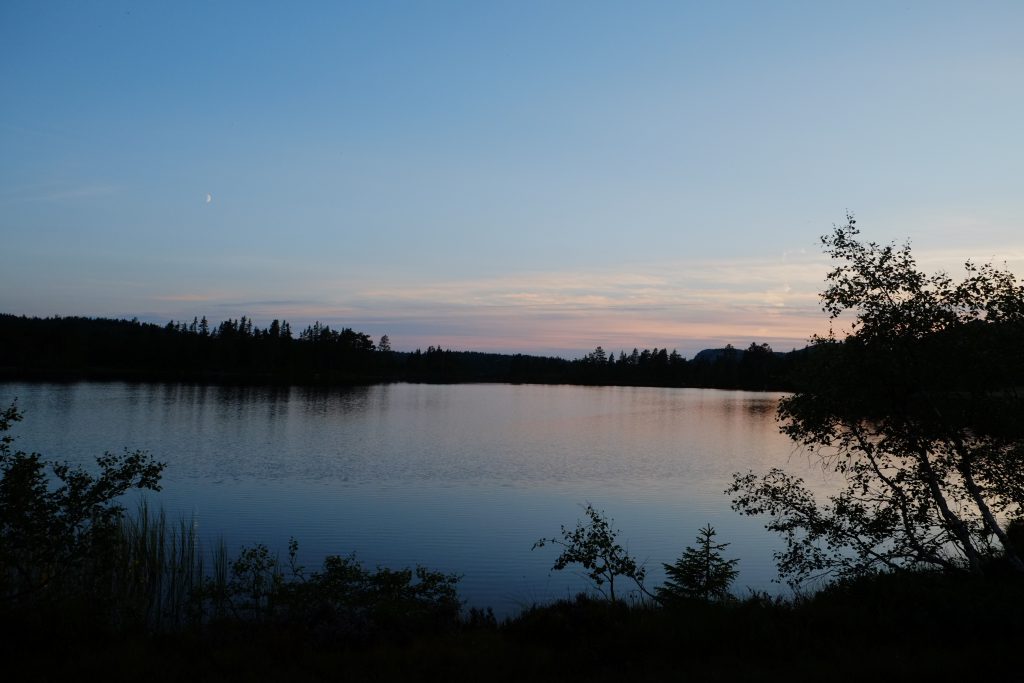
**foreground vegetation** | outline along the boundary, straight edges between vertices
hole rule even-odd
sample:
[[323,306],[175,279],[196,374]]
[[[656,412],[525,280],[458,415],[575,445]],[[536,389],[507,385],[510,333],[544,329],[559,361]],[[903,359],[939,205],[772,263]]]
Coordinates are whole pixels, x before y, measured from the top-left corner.
[[[141,452],[101,456],[94,473],[43,460],[41,456],[14,450],[7,429],[21,416],[13,406],[0,414],[0,634],[7,670],[31,672],[21,680],[62,680],[85,675],[114,680],[262,680],[284,677],[306,680],[368,679],[541,680],[657,680],[691,674],[706,680],[793,680],[872,678],[977,675],[1013,666],[1015,646],[1023,635],[1024,587],[1001,554],[985,557],[983,575],[932,571],[868,573],[831,584],[820,592],[784,600],[758,594],[736,597],[728,591],[736,570],[709,526],[669,569],[669,581],[652,593],[643,588],[644,570],[620,545],[612,521],[588,504],[584,520],[541,542],[561,549],[552,568],[584,567],[596,593],[529,609],[500,623],[489,611],[465,607],[457,595],[458,577],[424,569],[366,569],[354,557],[330,556],[314,571],[297,565],[294,542],[283,560],[263,545],[245,548],[232,557],[222,544],[203,549],[191,523],[172,523],[144,506],[130,515],[116,501],[129,488],[158,489],[162,466]],[[625,602],[612,591],[616,577],[644,590]]]
[[[232,557],[222,545],[203,550],[191,523],[172,523],[144,506],[130,515],[116,501],[129,487],[158,489],[161,466],[142,453],[101,456],[96,474],[44,461],[41,456],[13,450],[7,428],[20,417],[13,405],[0,416],[0,527],[0,626],[7,670],[32,672],[23,680],[62,680],[85,675],[114,680],[263,680],[285,677],[303,680],[371,679],[526,680],[657,680],[693,675],[705,680],[837,680],[910,678],[994,673],[1015,666],[1014,649],[1023,635],[1024,587],[1002,554],[986,556],[983,575],[934,571],[869,572],[787,600],[756,594],[738,597],[730,593],[735,561],[722,556],[727,547],[709,526],[669,569],[669,581],[652,593],[643,588],[644,570],[620,545],[612,521],[588,504],[584,521],[540,542],[562,550],[552,568],[584,567],[596,591],[573,600],[534,606],[500,623],[490,611],[464,607],[456,593],[458,578],[421,568],[401,570],[364,568],[354,557],[331,556],[315,571],[297,565],[294,542],[283,560],[263,545],[245,548]],[[625,602],[611,590],[617,577],[644,590]]]
[[722,603],[687,602],[670,608],[614,602],[586,597],[532,608],[503,623],[469,617],[429,629],[397,629],[358,639],[315,639],[303,625],[274,621],[219,621],[208,626],[163,633],[112,631],[56,620],[45,628],[29,628],[5,618],[3,635],[8,669],[35,672],[24,680],[63,680],[84,675],[114,680],[345,680],[675,680],[693,677],[703,680],[920,680],[925,678],[977,680],[1001,675],[1015,681],[1021,673],[1017,648],[1024,633],[1019,622],[1024,599],[1019,582],[1000,580],[975,581],[932,573],[882,576],[835,585],[810,598],[794,602],[777,602],[759,597]]

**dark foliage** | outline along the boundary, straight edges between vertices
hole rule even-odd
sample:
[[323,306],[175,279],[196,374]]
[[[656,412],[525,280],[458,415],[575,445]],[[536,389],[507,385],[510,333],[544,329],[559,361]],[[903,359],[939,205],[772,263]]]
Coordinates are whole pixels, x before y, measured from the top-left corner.
[[575,528],[561,527],[561,538],[541,538],[533,545],[533,549],[553,545],[562,549],[551,570],[560,571],[574,565],[581,566],[596,589],[613,602],[617,599],[615,587],[616,578],[620,577],[631,580],[641,592],[646,594],[643,583],[646,575],[645,568],[634,559],[617,541],[619,531],[613,527],[614,521],[588,503],[583,510],[588,521],[577,521]]
[[951,571],[984,572],[986,558],[1000,556],[1024,574],[1024,564],[1010,539],[1007,524],[1024,511],[1024,355],[1020,351],[1024,325],[1024,290],[1012,274],[989,265],[965,264],[965,275],[958,283],[944,273],[929,275],[918,270],[908,244],[901,247],[860,242],[853,217],[822,240],[826,251],[837,261],[822,295],[823,306],[832,318],[852,312],[851,330],[842,340],[831,336],[817,339],[796,377],[797,392],[779,402],[781,429],[796,442],[818,452],[824,466],[842,477],[843,488],[821,505],[800,479],[775,468],[767,474],[737,474],[730,489],[735,509],[747,514],[768,514],[768,527],[783,534],[787,549],[778,555],[780,574],[795,583],[825,575],[852,576],[881,569],[892,571],[925,566]]
[[205,590],[211,611],[222,625],[226,620],[243,629],[264,624],[302,634],[308,640],[336,645],[366,644],[380,640],[405,640],[418,633],[444,631],[458,626],[461,604],[455,589],[460,577],[430,570],[421,566],[411,569],[365,568],[355,557],[327,556],[320,571],[308,572],[296,564],[297,542],[290,543],[288,568],[283,567],[264,545],[242,549],[230,566],[229,578],[226,582],[209,581]]
[[112,562],[119,539],[118,528],[125,510],[116,500],[131,488],[158,490],[162,466],[144,452],[102,455],[96,459],[98,474],[92,474],[83,469],[43,460],[41,454],[12,450],[13,440],[8,431],[22,416],[12,404],[0,416],[0,608],[6,613],[36,613],[55,605],[66,607],[71,604],[96,612],[105,612],[111,600]]
[[248,623],[244,628],[228,622],[156,637],[145,633],[107,634],[86,631],[57,641],[43,633],[10,630],[5,639],[7,670],[31,671],[37,681],[100,676],[115,680],[377,680],[618,681],[709,680],[716,681],[923,680],[1015,680],[1020,670],[1015,653],[1024,632],[1019,616],[1024,608],[1024,591],[1018,581],[982,580],[930,572],[870,575],[833,585],[815,596],[794,601],[773,600],[760,595],[718,603],[690,601],[670,609],[583,597],[530,608],[503,623],[463,621],[461,627],[419,631],[402,638],[352,642],[311,639],[305,630],[270,621]]
[[0,314],[0,376],[42,379],[110,379],[282,384],[361,384],[392,381],[455,383],[460,382],[561,383],[598,385],[683,386],[757,390],[789,388],[787,376],[800,359],[800,353],[775,353],[765,344],[752,343],[746,350],[726,349],[705,351],[691,361],[664,347],[607,354],[601,347],[577,360],[519,354],[514,355],[447,350],[437,346],[411,352],[393,351],[387,334],[376,345],[368,335],[348,328],[333,329],[318,322],[295,334],[288,323],[276,320],[263,329],[244,316],[212,325],[203,318],[188,323],[172,321],[163,326],[135,321],[73,317],[31,318]]
[[738,572],[735,567],[739,559],[725,559],[721,553],[730,543],[715,543],[714,538],[716,533],[713,527],[709,524],[698,531],[697,548],[687,547],[682,555],[674,564],[663,564],[667,577],[665,584],[656,590],[656,595],[663,604],[675,603],[681,600],[723,600],[730,597],[729,589]]

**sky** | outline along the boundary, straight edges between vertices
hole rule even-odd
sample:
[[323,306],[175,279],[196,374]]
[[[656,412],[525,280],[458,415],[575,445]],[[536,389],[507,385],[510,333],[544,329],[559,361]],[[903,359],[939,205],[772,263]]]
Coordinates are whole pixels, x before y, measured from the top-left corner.
[[818,240],[853,211],[866,240],[910,242],[923,269],[956,271],[965,259],[996,262],[1024,275],[1024,2],[570,2],[566,1],[272,2],[65,2],[3,0],[0,14],[0,312],[37,316],[86,315],[154,321],[251,317],[261,326],[279,317],[298,329],[315,320],[390,338],[395,350],[442,347],[578,356],[592,349],[670,348],[690,357],[702,348],[768,342],[778,351],[798,347],[830,325],[818,302],[829,265]]

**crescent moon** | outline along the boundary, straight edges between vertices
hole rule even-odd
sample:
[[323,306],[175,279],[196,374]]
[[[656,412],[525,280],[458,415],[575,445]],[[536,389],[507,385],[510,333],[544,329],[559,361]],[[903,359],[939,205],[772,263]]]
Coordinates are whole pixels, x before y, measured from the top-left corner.
[[205,202],[206,203],[208,204],[212,202],[212,196],[210,193],[206,193]]

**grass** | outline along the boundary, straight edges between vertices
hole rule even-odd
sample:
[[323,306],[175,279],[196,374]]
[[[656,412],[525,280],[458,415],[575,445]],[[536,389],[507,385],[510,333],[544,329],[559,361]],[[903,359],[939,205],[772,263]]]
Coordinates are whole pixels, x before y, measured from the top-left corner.
[[[143,500],[135,515],[122,516],[118,530],[119,541],[113,545],[119,555],[114,562],[111,593],[119,597],[128,624],[137,624],[154,631],[165,631],[201,621],[204,608],[203,601],[211,581],[215,587],[226,584],[227,550],[222,541],[212,549],[212,561],[208,564],[201,549],[194,522],[183,519],[170,525],[163,510],[154,513]],[[212,576],[207,576],[208,566],[212,567]]]

